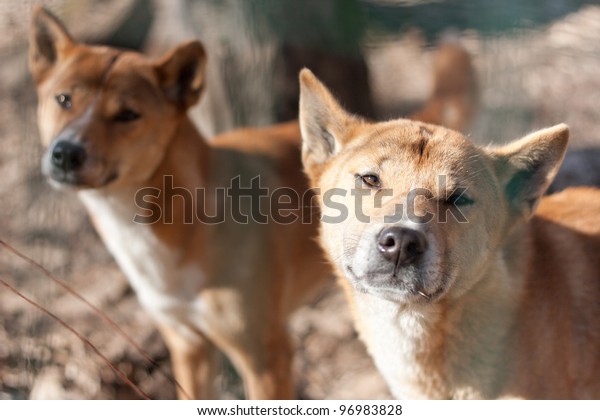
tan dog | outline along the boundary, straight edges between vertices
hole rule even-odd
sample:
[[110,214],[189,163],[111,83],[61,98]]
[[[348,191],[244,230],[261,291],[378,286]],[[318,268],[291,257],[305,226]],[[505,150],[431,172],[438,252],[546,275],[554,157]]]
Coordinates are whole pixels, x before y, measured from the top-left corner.
[[[160,60],[152,61],[136,53],[76,43],[57,20],[43,9],[35,10],[31,31],[31,68],[39,90],[39,123],[42,140],[48,149],[42,160],[43,172],[55,184],[76,189],[103,240],[132,284],[143,306],[155,319],[171,352],[175,375],[189,398],[214,397],[213,383],[215,346],[224,352],[240,372],[250,398],[292,398],[291,351],[285,324],[288,315],[329,277],[329,269],[315,243],[316,223],[302,223],[299,217],[295,222],[263,224],[250,218],[247,223],[233,221],[233,211],[248,215],[252,210],[244,198],[219,200],[238,174],[241,189],[259,175],[262,188],[273,190],[284,185],[301,193],[307,190],[299,153],[300,134],[297,123],[230,135],[209,146],[199,134],[185,113],[199,98],[203,85],[205,54],[200,42],[192,42],[179,46]],[[224,214],[224,222],[203,223],[196,215],[204,208],[207,215]],[[284,216],[299,216],[300,205],[297,209]]]
[[600,190],[581,188],[541,198],[560,166],[568,141],[568,129],[564,124],[538,131],[505,147],[487,149],[475,146],[456,131],[405,119],[371,124],[345,112],[326,89],[307,69],[301,73],[301,99],[300,120],[303,138],[303,161],[313,187],[318,189],[324,219],[320,236],[322,245],[341,279],[354,313],[358,329],[396,398],[600,398]]
[[[330,268],[315,243],[318,219],[312,213],[308,183],[301,169],[299,124],[295,122],[263,129],[245,129],[215,138],[209,147],[185,113],[199,99],[204,81],[205,52],[199,41],[183,44],[156,62],[136,53],[76,43],[54,16],[39,8],[34,13],[31,31],[30,65],[37,84],[39,99],[39,123],[42,140],[47,149],[42,164],[45,175],[56,185],[76,189],[104,242],[127,276],[145,309],[155,318],[171,352],[175,376],[185,390],[179,397],[212,397],[215,346],[224,352],[240,372],[250,398],[292,398],[291,351],[285,327],[287,316],[329,277]],[[235,197],[235,179],[239,188],[250,186],[258,178],[269,202],[280,196],[281,208],[260,202],[259,208],[242,197]],[[251,218],[244,224],[242,215],[254,214],[257,210],[271,218]],[[225,215],[222,220],[207,221],[216,213]],[[273,193],[279,187],[287,188],[282,196]],[[256,185],[251,194],[262,193]]]

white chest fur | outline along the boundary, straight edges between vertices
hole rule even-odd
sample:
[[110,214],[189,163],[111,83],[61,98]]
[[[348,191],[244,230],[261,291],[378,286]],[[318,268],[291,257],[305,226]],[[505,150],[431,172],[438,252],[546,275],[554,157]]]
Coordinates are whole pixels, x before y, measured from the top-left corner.
[[513,294],[501,292],[503,286],[497,287],[498,281],[479,282],[481,286],[461,298],[461,306],[455,303],[444,310],[438,305],[423,305],[416,307],[401,305],[369,295],[356,293],[354,299],[356,304],[359,328],[380,371],[388,383],[393,394],[399,398],[432,398],[436,399],[455,398],[497,398],[502,396],[505,378],[503,372],[510,370],[507,355],[515,303],[519,301]]
[[406,399],[431,398],[431,395],[424,394],[422,388],[423,378],[429,375],[419,359],[423,352],[429,345],[428,323],[435,322],[435,314],[426,314],[401,310],[398,304],[369,295],[357,294],[355,299],[359,315],[358,325],[378,368],[384,377],[395,397]]
[[202,304],[199,297],[199,292],[205,284],[204,274],[198,265],[180,265],[180,250],[168,247],[155,236],[150,225],[140,224],[132,222],[136,211],[134,200],[134,191],[123,191],[118,194],[106,194],[96,191],[82,191],[79,195],[93,218],[97,229],[105,244],[125,274],[144,308],[158,321],[172,326],[189,325],[193,328],[200,328]]

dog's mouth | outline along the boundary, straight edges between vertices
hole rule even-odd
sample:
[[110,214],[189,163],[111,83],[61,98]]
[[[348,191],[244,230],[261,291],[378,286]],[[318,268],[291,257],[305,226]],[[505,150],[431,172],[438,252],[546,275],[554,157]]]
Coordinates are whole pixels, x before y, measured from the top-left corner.
[[109,171],[104,175],[91,179],[80,172],[70,171],[51,170],[49,171],[44,171],[47,178],[54,187],[61,188],[84,189],[94,189],[106,187],[118,179],[118,172],[115,170]]
[[354,289],[362,293],[366,293],[391,301],[399,303],[422,303],[426,304],[435,302],[442,298],[451,282],[445,275],[440,275],[436,278],[424,279],[422,278],[407,280],[399,276],[396,272],[392,273],[383,271],[369,273],[368,275],[362,276],[357,276],[350,265],[347,265],[343,268],[347,278],[350,282]]

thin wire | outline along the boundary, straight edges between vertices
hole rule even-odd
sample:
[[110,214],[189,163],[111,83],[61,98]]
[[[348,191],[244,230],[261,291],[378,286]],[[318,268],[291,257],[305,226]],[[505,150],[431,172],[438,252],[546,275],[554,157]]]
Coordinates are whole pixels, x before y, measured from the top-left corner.
[[101,358],[122,381],[138,394],[142,399],[150,400],[151,398],[136,385],[119,369],[111,363],[109,359],[105,356],[86,338],[63,320],[31,299],[24,295],[0,277],[0,283],[21,298],[58,322],[77,337]]
[[156,361],[145,351],[114,321],[110,318],[100,309],[72,288],[64,281],[55,276],[47,269],[39,263],[21,252],[0,238],[0,245],[4,246],[8,251],[32,265],[50,279],[86,305],[98,316],[105,322],[111,326],[123,338],[139,352],[145,360],[157,369],[163,377],[164,377],[171,383],[178,388],[187,399],[191,399],[190,397],[176,379],[164,371]]

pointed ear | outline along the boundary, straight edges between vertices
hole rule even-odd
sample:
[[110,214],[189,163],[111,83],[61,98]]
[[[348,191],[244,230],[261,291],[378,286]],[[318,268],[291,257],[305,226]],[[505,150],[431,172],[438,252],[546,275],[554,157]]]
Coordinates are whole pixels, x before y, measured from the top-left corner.
[[186,110],[198,101],[204,85],[206,62],[206,54],[203,45],[198,41],[191,41],[180,45],[172,50],[157,62],[155,66],[156,71],[160,85],[167,98],[183,110]]
[[347,113],[339,104],[328,90],[315,76],[309,69],[303,69],[300,73],[300,95],[299,120],[303,140],[302,147],[302,158],[305,169],[309,174],[341,150],[344,140],[344,136],[358,119]]
[[36,6],[33,11],[29,37],[30,41],[29,58],[29,65],[35,80],[39,82],[45,77],[47,73],[62,56],[64,56],[65,52],[75,44],[74,40],[59,20],[52,14],[41,6]]
[[554,178],[562,162],[567,147],[569,135],[569,127],[563,123],[555,126],[537,131],[523,138],[493,152],[498,176],[504,188],[505,195],[512,209],[517,213],[527,218],[532,215],[540,199]]

